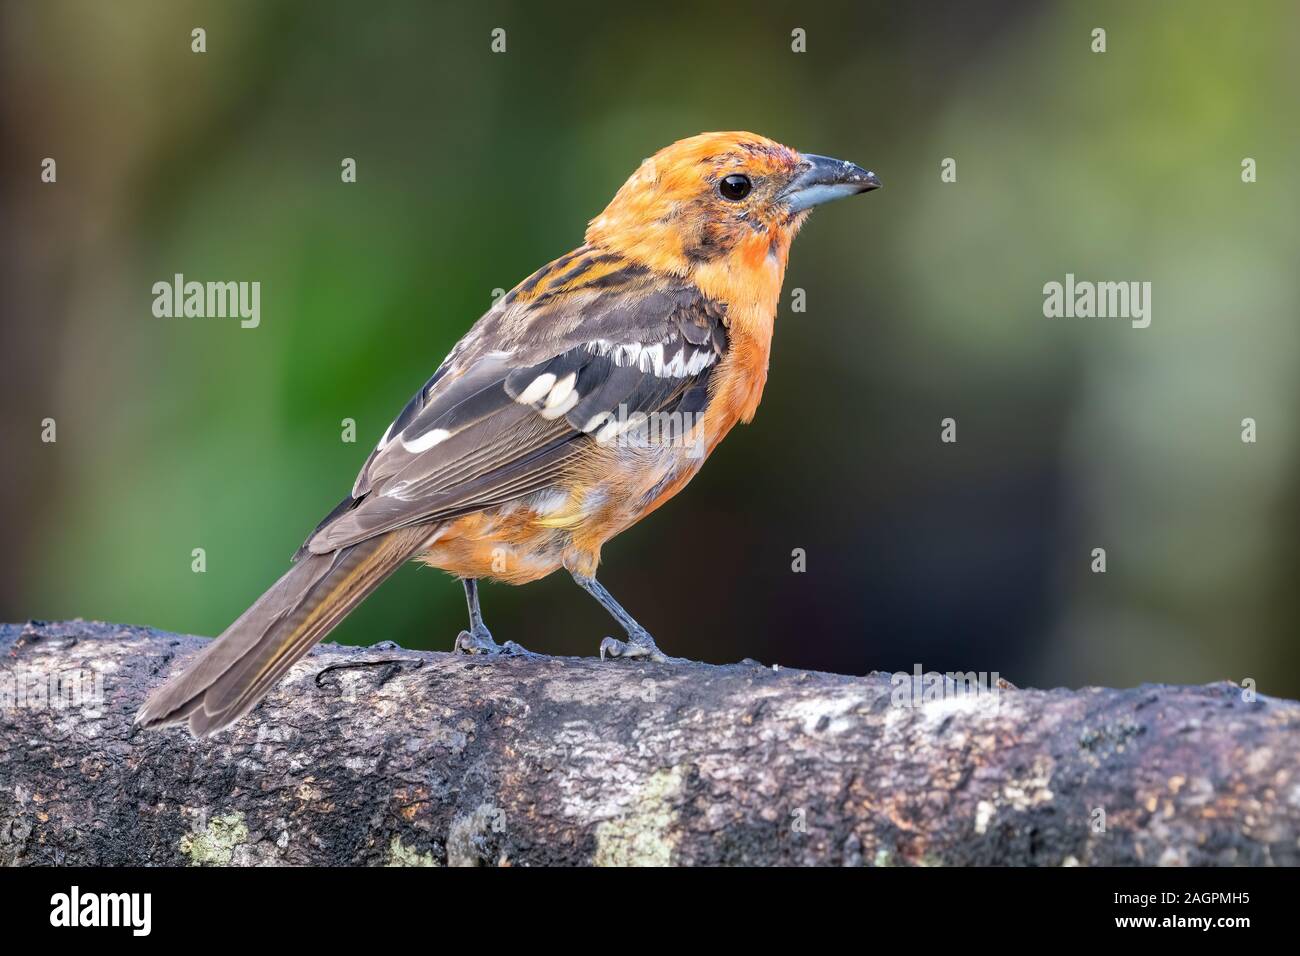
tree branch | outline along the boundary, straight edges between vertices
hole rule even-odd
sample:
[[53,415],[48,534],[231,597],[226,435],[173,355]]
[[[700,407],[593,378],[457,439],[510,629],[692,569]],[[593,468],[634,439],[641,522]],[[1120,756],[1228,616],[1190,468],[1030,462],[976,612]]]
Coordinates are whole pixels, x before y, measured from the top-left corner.
[[489,659],[404,651],[394,646],[316,648],[252,714],[213,740],[196,742],[182,729],[133,733],[131,719],[147,693],[194,655],[202,640],[143,628],[76,622],[0,626],[0,863],[5,864],[988,864],[1295,864],[1300,862],[1300,704],[1264,697],[1248,703],[1237,685],[1001,692],[902,705],[888,674],[859,678],[758,666],[663,665],[575,658]]

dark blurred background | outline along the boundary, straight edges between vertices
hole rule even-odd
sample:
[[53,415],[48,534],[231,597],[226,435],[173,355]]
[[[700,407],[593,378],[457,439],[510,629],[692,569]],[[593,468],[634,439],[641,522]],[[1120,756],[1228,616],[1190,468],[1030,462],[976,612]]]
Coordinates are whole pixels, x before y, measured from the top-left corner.
[[[645,155],[699,130],[745,129],[876,169],[886,189],[818,212],[794,246],[764,404],[754,425],[736,430],[682,496],[607,547],[601,578],[672,654],[859,672],[877,669],[995,670],[1022,686],[1254,678],[1265,692],[1300,696],[1296,634],[1300,515],[1300,287],[1296,269],[1300,235],[1300,6],[1294,3],[952,3],[734,5],[135,2],[5,2],[0,71],[3,471],[0,619],[89,617],[216,635],[286,568],[289,554],[349,486],[375,439],[500,289],[567,250]],[[460,586],[431,569],[406,567],[335,633],[343,641],[447,649],[465,619]],[[591,654],[611,627],[603,611],[563,575],[521,589],[487,585],[484,611],[496,637],[554,653]],[[261,327],[245,331],[232,319],[155,319],[152,285],[179,272],[191,279],[261,281]],[[1153,321],[1044,319],[1042,285],[1065,277],[1153,282]],[[958,443],[939,443],[942,418],[957,419]],[[357,158],[358,183],[340,183],[342,158]],[[1241,419],[1257,419],[1259,443],[1241,443]],[[42,158],[57,159],[57,184],[40,182]],[[1107,29],[1107,53],[1090,52],[1092,28]],[[943,158],[957,159],[957,183],[939,181]],[[1107,549],[1107,573],[1089,571],[1094,547]],[[1257,160],[1259,182],[1241,182],[1241,160]],[[192,28],[207,30],[207,53],[191,53]],[[806,290],[807,312],[790,312],[791,289]],[[792,573],[792,549],[807,549],[807,573]],[[40,441],[45,417],[57,420],[57,443]],[[792,29],[806,30],[807,53],[791,52]],[[507,52],[489,51],[495,27],[506,29]],[[356,443],[340,440],[342,419],[357,420]],[[193,548],[206,549],[207,573],[191,571]]]

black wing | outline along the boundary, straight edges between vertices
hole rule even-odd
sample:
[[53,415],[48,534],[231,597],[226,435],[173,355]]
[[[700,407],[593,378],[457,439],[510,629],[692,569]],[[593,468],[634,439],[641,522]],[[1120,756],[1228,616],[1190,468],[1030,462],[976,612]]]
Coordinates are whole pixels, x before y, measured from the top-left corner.
[[700,413],[707,403],[709,375],[728,350],[725,310],[687,282],[657,283],[646,270],[585,247],[543,269],[506,296],[476,324],[390,426],[359,474],[351,494],[316,528],[299,553],[327,553],[397,528],[443,520],[508,502],[549,486],[592,441],[605,440],[638,416],[658,412]]

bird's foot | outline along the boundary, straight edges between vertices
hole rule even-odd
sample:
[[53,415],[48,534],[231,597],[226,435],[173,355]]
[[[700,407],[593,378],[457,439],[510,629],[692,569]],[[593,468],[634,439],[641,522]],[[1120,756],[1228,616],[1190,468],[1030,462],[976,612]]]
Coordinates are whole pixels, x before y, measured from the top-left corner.
[[455,641],[454,652],[476,655],[501,655],[531,657],[537,655],[513,641],[508,641],[504,644],[498,644],[485,626],[479,625],[467,631],[461,631]]
[[626,641],[607,636],[602,640],[599,650],[601,659],[609,658],[644,658],[657,663],[689,663],[688,659],[669,657],[662,652],[648,632],[643,630],[631,633]]

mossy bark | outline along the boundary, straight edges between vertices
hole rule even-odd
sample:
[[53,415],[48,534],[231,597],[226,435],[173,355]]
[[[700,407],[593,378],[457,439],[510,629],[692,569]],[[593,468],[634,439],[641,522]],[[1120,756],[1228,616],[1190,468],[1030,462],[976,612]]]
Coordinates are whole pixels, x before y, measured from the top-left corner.
[[949,865],[1300,864],[1300,704],[1250,695],[1235,685],[1037,691],[1014,689],[903,706],[887,674],[851,677],[758,666],[662,665],[567,658],[481,658],[403,651],[391,645],[316,648],[251,715],[210,741],[195,741],[182,729],[132,731],[131,718],[147,693],[196,653],[203,640],[141,628],[79,622],[0,626],[0,864],[354,864],[371,865],[710,864]]

